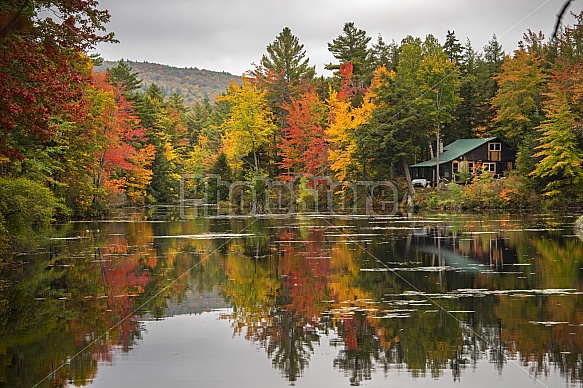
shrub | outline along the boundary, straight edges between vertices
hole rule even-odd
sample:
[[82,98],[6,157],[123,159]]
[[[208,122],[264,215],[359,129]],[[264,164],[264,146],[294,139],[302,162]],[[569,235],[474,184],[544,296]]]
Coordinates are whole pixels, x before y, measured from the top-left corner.
[[540,207],[540,201],[526,178],[514,173],[501,179],[493,179],[485,172],[476,177],[470,185],[464,186],[453,184],[447,185],[447,190],[420,192],[417,197],[417,203],[420,209],[434,209],[447,210],[468,209],[472,210],[485,209],[507,209],[518,210],[528,207]]
[[41,231],[47,227],[53,219],[56,209],[59,205],[56,199],[50,190],[41,184],[24,178],[0,178],[0,221],[5,232],[12,236],[20,236],[24,237],[34,232]]
[[447,210],[458,210],[464,208],[466,200],[466,196],[464,188],[457,184],[449,184],[446,188],[438,191],[434,190],[428,191],[423,190],[417,193],[417,199],[416,197],[417,204],[420,209]]
[[298,195],[296,201],[297,207],[299,211],[311,211],[315,209],[315,206],[317,193],[310,181],[306,177],[302,177],[299,182]]

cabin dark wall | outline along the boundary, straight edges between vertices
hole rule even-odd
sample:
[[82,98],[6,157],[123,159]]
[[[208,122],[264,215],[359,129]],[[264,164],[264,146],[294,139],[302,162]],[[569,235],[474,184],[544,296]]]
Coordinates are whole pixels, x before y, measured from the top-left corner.
[[[488,143],[482,145],[466,153],[454,160],[461,161],[491,163],[496,163],[496,170],[495,177],[501,177],[504,172],[515,167],[516,152],[506,143],[497,139]],[[418,167],[420,168],[411,167],[411,175],[413,179],[418,178],[424,178],[431,181],[435,178],[435,167]],[[440,177],[445,178],[449,180],[453,179],[452,161],[440,164]],[[490,160],[490,143],[500,143],[500,156],[499,160]]]

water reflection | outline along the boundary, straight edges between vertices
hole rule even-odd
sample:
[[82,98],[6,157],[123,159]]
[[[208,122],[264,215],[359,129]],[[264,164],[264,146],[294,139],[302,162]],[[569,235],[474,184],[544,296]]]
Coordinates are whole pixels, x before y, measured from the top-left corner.
[[344,377],[349,386],[407,371],[411,378],[446,378],[464,382],[466,370],[489,367],[496,368],[502,376],[516,371],[509,364],[524,368],[533,379],[558,373],[565,382],[581,385],[583,369],[583,309],[581,265],[583,244],[573,233],[571,218],[552,216],[478,216],[448,215],[420,218],[330,218],[303,216],[286,219],[200,219],[181,221],[127,221],[99,223],[74,223],[56,227],[47,243],[34,254],[20,257],[25,264],[3,266],[0,299],[0,386],[81,386],[90,384],[102,363],[112,363],[112,353],[129,352],[142,341],[143,319],[161,319],[171,314],[196,313],[229,306],[219,317],[231,325],[231,335],[243,337],[263,351],[288,384],[300,384],[316,352],[326,342],[333,350],[328,365]]

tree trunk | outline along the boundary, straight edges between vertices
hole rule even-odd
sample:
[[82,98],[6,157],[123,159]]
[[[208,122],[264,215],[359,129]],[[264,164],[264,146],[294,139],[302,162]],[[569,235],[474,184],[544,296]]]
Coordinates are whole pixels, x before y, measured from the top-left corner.
[[580,216],[575,223],[575,229],[574,227],[575,233],[583,242],[583,216]]
[[254,151],[254,155],[255,169],[256,174],[258,174],[258,160],[256,151]]
[[413,199],[416,195],[416,193],[414,188],[412,184],[412,181],[408,167],[408,165],[406,161],[405,156],[402,156],[402,161],[406,178],[407,182],[408,189],[409,195]]
[[437,123],[436,146],[436,188],[438,192],[440,189],[440,169],[439,156],[441,151],[440,142],[440,114],[441,102],[439,98],[439,89],[436,93],[436,101]]
[[95,192],[93,196],[93,205],[95,210],[97,210],[98,204],[98,194],[99,196],[98,190],[101,186],[102,180],[102,176],[104,168],[104,154],[102,153],[99,157],[99,163],[96,176],[94,178],[94,182]]
[[440,146],[440,127],[439,118],[438,121],[437,129],[436,142],[436,188],[439,192],[440,188],[440,171],[439,173],[440,168],[439,164]]

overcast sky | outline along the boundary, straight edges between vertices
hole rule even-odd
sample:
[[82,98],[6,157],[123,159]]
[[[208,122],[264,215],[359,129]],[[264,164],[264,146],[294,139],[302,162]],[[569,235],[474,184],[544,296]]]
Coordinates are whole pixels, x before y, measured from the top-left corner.
[[[481,52],[494,33],[507,53],[511,53],[526,30],[541,31],[549,38],[552,34],[557,15],[567,0],[304,0],[99,0],[99,8],[109,10],[112,17],[107,29],[114,32],[120,43],[100,45],[97,51],[107,60],[125,59],[158,63],[179,67],[195,67],[239,75],[252,68],[266,52],[267,47],[287,25],[304,46],[311,65],[315,65],[319,75],[331,75],[323,67],[334,60],[326,45],[340,35],[346,22],[354,22],[356,27],[367,32],[374,43],[380,33],[385,42],[400,41],[407,35],[423,38],[431,33],[443,43],[448,30],[453,30],[463,45],[469,37],[474,49]],[[568,11],[578,13],[583,9],[583,0],[574,0]],[[575,19],[568,14],[565,22],[572,25]]]

